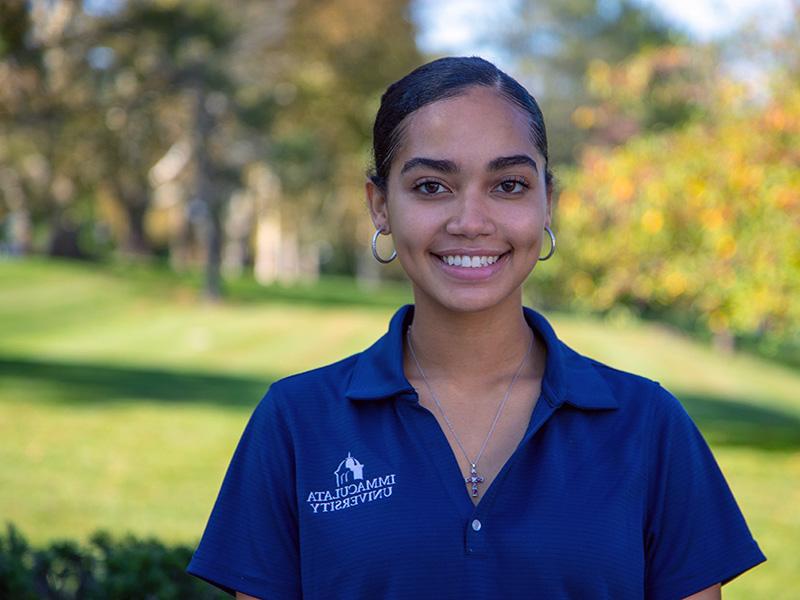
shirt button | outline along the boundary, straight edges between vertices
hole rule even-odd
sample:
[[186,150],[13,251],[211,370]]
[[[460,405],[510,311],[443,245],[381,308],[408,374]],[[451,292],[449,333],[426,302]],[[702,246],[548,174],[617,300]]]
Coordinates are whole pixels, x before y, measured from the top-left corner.
[[478,532],[481,528],[481,523],[478,519],[474,519],[471,525],[473,530]]

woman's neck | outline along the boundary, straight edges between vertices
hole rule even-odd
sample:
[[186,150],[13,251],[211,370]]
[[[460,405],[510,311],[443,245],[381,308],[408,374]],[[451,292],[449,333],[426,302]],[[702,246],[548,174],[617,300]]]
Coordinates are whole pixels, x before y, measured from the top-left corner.
[[[417,294],[411,333],[414,350],[429,379],[457,380],[463,385],[489,386],[506,381],[516,371],[531,342],[531,330],[524,317],[521,301],[521,295],[509,298],[500,304],[481,312],[454,312]],[[519,375],[523,377],[534,375],[541,370],[537,365],[543,365],[543,346],[535,342],[527,364]],[[406,347],[406,373],[416,377],[417,370]]]

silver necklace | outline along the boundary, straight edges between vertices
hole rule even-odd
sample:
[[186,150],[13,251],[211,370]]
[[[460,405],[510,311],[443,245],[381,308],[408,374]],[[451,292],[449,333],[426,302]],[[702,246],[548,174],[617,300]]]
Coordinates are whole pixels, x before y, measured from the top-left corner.
[[483,482],[484,478],[477,474],[477,465],[496,426],[503,408],[509,397],[513,387],[532,349],[534,337],[532,333],[528,348],[513,377],[502,401],[499,406],[490,429],[474,461],[470,459],[429,382],[418,360],[412,344],[411,333],[411,325],[407,330],[407,337],[410,353],[424,382],[447,425],[461,450],[470,465],[470,476],[465,479],[465,483],[471,484],[471,492],[473,497],[478,497],[478,484]]

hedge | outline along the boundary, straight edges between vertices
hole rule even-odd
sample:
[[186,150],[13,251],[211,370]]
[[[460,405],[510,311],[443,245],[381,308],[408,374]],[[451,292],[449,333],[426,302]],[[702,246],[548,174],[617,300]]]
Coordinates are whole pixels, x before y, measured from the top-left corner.
[[155,539],[138,539],[130,535],[116,538],[105,532],[96,532],[85,545],[71,541],[55,541],[42,548],[32,548],[23,536],[12,524],[8,524],[5,531],[0,533],[0,598],[13,598],[19,600],[100,600],[124,600],[215,599],[229,597],[184,572],[193,552],[189,546],[168,546]]

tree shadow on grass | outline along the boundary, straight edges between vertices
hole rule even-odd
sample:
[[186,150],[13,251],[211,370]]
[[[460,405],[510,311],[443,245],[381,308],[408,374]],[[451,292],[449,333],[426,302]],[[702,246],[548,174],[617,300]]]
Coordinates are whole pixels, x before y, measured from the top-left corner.
[[800,449],[800,418],[794,415],[768,405],[766,398],[754,398],[750,404],[725,398],[687,393],[677,394],[687,411],[698,426],[711,446],[736,446],[751,447],[767,450],[789,451]]
[[250,280],[242,280],[231,282],[226,286],[226,301],[236,304],[243,304],[277,302],[288,302],[294,305],[303,305],[327,308],[357,307],[398,310],[403,304],[414,303],[410,285],[405,282],[385,282],[373,288],[362,288],[352,279],[329,276],[311,284],[300,283],[291,285],[278,284],[262,285]]
[[[262,378],[127,366],[111,366],[93,363],[72,363],[0,356],[0,380],[6,390],[15,385],[41,390],[41,401],[78,406],[109,403],[142,401],[159,403],[196,404],[246,409],[254,407],[277,376],[268,374]],[[800,450],[800,418],[770,406],[765,398],[756,398],[750,403],[680,391],[677,395],[712,446],[740,446],[771,450]]]
[[223,407],[254,407],[263,396],[269,386],[278,377],[265,375],[264,379],[202,372],[180,371],[132,366],[114,366],[92,363],[74,363],[24,358],[0,357],[0,380],[6,390],[12,389],[15,383],[26,388],[32,387],[34,396],[38,387],[41,401],[79,406],[108,403],[141,401],[163,403],[190,404],[206,404]]

